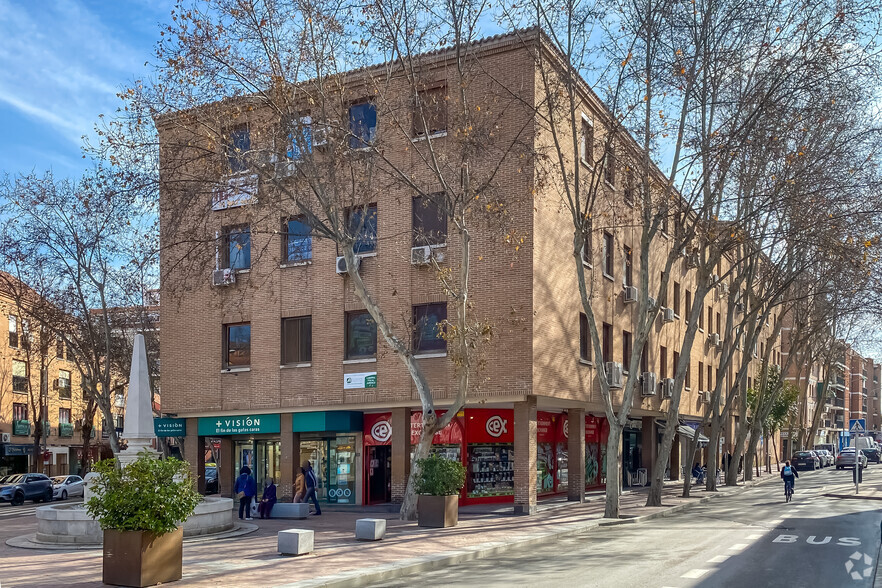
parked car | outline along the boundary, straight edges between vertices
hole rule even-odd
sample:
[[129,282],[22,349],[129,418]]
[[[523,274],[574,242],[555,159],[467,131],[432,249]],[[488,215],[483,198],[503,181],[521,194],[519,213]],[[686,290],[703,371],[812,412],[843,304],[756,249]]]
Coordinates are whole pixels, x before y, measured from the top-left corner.
[[796,465],[798,471],[815,470],[821,468],[821,463],[820,459],[815,451],[802,451],[797,453],[792,457],[791,462],[795,467]]
[[821,466],[822,468],[834,465],[835,463],[835,459],[831,452],[825,449],[815,450],[818,455],[821,462]]
[[70,497],[78,496],[83,497],[85,483],[81,476],[71,475],[65,476],[57,476],[52,478],[53,488],[53,495],[54,499],[66,500]]
[[219,492],[218,483],[217,467],[206,465],[205,470],[205,490],[206,494],[215,494]]
[[[855,459],[856,450],[853,448],[847,448],[842,450],[837,458],[836,465],[836,469],[850,468],[854,469],[856,457]],[[867,459],[862,450],[861,455],[861,467],[867,467]]]
[[880,448],[877,446],[867,448],[862,450],[863,454],[867,457],[868,462],[873,462],[879,464],[882,459],[882,452],[880,452]]
[[814,451],[820,450],[824,450],[828,451],[833,458],[835,464],[835,459],[837,455],[837,446],[834,444],[818,444],[813,447]]
[[35,502],[50,502],[53,498],[53,492],[52,481],[44,474],[36,473],[14,475],[0,487],[0,502],[9,502],[14,506],[21,505],[26,500],[32,500]]

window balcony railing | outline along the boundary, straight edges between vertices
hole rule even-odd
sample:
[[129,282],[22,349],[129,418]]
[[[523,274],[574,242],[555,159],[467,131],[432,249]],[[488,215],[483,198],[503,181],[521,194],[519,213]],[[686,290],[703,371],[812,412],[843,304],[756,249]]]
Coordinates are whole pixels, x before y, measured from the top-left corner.
[[24,436],[30,435],[30,422],[27,420],[14,420],[13,423],[13,435]]
[[58,427],[59,433],[59,437],[66,437],[68,438],[73,437],[74,429],[74,425],[69,423],[60,423]]

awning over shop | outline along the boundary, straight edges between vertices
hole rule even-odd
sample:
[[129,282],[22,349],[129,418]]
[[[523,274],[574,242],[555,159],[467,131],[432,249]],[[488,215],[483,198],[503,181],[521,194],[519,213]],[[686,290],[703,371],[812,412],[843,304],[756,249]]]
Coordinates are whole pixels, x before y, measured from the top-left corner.
[[[678,425],[677,429],[677,433],[689,439],[693,439],[696,432],[693,428],[685,425]],[[703,444],[707,444],[709,442],[709,438],[698,432],[699,438],[699,443]]]

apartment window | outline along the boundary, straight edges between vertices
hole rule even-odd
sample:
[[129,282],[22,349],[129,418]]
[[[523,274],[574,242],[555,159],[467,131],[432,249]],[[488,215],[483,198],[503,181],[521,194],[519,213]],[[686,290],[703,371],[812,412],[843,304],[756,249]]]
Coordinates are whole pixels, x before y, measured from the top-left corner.
[[414,335],[413,348],[415,353],[441,353],[446,352],[446,341],[442,335],[441,326],[447,317],[447,303],[435,303],[431,304],[413,306]]
[[648,357],[646,351],[648,347],[645,342],[644,346],[643,351],[640,358],[640,369],[643,374],[649,371],[648,364]]
[[356,311],[346,313],[345,335],[346,339],[345,359],[350,360],[375,358],[377,349],[377,338],[376,323],[367,311]]
[[615,179],[616,155],[614,146],[610,145],[607,153],[604,171],[604,179],[610,186],[615,186]]
[[583,265],[593,266],[593,248],[592,237],[593,229],[590,218],[585,221],[586,228],[583,236],[583,245],[581,253]]
[[709,305],[707,308],[707,326],[709,330],[713,330],[713,313],[712,309]]
[[288,124],[287,150],[286,155],[289,160],[295,161],[302,159],[305,154],[312,153],[313,149],[313,133],[312,120],[310,116],[294,117]]
[[120,432],[123,431],[124,427],[124,415],[120,414],[119,414],[114,417],[115,423],[115,427],[119,433]]
[[592,123],[586,118],[582,118],[581,135],[580,156],[583,162],[589,165],[593,165],[594,129]]
[[716,314],[716,332],[721,334],[722,337],[721,322],[721,315],[718,311]]
[[19,344],[18,335],[18,330],[17,326],[18,322],[18,318],[13,315],[9,315],[9,343],[10,347],[17,348]]
[[707,389],[709,390],[713,390],[713,368],[710,364],[707,367]]
[[631,247],[626,245],[623,251],[623,274],[624,286],[628,287],[633,285],[633,256]]
[[374,142],[377,128],[377,114],[375,105],[370,102],[363,102],[349,107],[349,128],[350,132],[349,147],[355,149],[367,148]]
[[614,267],[614,242],[612,234],[605,231],[603,237],[604,249],[603,253],[604,257],[604,262],[603,271],[606,276],[613,277]]
[[30,339],[29,322],[26,318],[21,321],[22,328],[21,339],[21,346],[26,349],[28,349],[30,345]]
[[286,220],[283,226],[283,260],[288,263],[298,263],[307,261],[312,259],[312,240],[311,229],[305,221],[305,217],[299,216]]
[[445,132],[447,128],[447,87],[438,87],[418,92],[418,100],[412,116],[413,125],[412,132],[415,137]]
[[692,300],[692,296],[691,292],[687,289],[685,293],[685,303],[684,312],[687,316],[687,321],[690,314],[691,314]]
[[673,287],[673,306],[674,314],[678,316],[680,315],[680,285],[678,282],[674,282]]
[[18,360],[12,360],[12,387],[14,392],[21,393],[27,393],[28,391],[27,362]]
[[668,374],[667,367],[667,349],[664,345],[660,347],[659,364],[659,378],[662,380],[666,379]]
[[312,330],[311,315],[306,317],[286,318],[282,320],[282,364],[288,364],[309,363],[312,359],[311,355],[312,345]]
[[612,326],[603,322],[602,329],[602,354],[604,362],[613,361],[613,357]]
[[59,424],[71,424],[71,408],[59,408],[59,416],[58,418]]
[[699,362],[698,367],[698,387],[699,391],[704,390],[704,366],[703,362]]
[[753,384],[752,380],[749,376],[747,379],[747,388],[752,390]]
[[225,139],[225,145],[226,155],[230,172],[236,174],[247,170],[246,156],[251,149],[250,136],[250,132],[247,124],[242,124],[234,127],[229,130]]
[[703,332],[705,327],[704,314],[703,312],[699,312],[699,318],[698,316],[699,322],[698,329]]
[[71,399],[71,373],[67,370],[59,370],[58,381],[59,398],[64,399]]
[[628,204],[634,204],[635,200],[635,185],[634,174],[633,170],[629,169],[626,174],[626,180],[624,190],[624,201]]
[[591,354],[591,337],[587,319],[587,317],[584,313],[580,313],[579,318],[579,324],[580,330],[579,334],[580,348],[580,359],[590,362],[593,361]]
[[672,356],[673,360],[673,377],[676,378],[678,374],[679,354],[677,351],[674,351]]
[[371,204],[363,207],[350,208],[347,215],[350,233],[356,238],[353,248],[356,254],[372,253],[376,251],[377,245],[377,204]]
[[433,197],[416,196],[412,199],[412,246],[417,247],[421,246],[442,245],[447,241],[447,213],[439,207],[437,199],[443,197],[443,193]]
[[691,389],[691,360],[686,363],[686,370],[684,387],[687,389]]
[[631,332],[623,330],[622,335],[623,344],[622,353],[622,360],[623,370],[628,371],[631,359],[632,345],[632,336]]
[[61,337],[57,337],[56,346],[56,359],[64,359],[64,342]]
[[250,323],[239,323],[224,325],[224,368],[245,367],[250,366],[251,336],[251,327]]
[[13,403],[13,421],[28,421],[28,409],[27,404],[23,403]]
[[250,227],[247,225],[232,226],[224,227],[223,232],[223,260],[224,267],[233,270],[239,270],[250,269],[251,265],[251,248]]

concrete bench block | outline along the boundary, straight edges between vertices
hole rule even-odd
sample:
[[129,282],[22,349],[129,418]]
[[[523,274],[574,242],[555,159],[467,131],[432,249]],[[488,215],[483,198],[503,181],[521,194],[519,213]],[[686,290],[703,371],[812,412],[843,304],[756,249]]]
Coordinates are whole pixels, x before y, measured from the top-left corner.
[[383,539],[386,531],[386,519],[378,519],[367,518],[356,520],[356,540],[374,541]]
[[291,555],[296,556],[311,553],[314,549],[314,531],[303,529],[289,529],[278,532],[278,552],[283,555]]
[[281,503],[277,502],[274,506],[271,512],[271,517],[274,518],[297,519],[306,519],[309,515],[309,503]]

